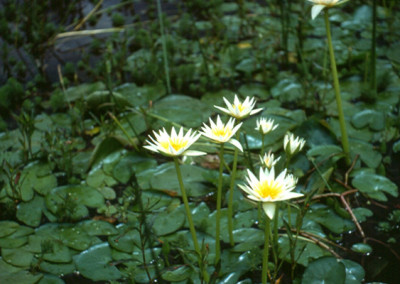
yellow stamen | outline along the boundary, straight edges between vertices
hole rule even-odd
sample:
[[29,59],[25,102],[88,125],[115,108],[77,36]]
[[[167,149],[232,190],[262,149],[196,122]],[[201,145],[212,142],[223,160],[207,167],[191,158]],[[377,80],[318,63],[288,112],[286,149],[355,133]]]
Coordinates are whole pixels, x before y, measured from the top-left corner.
[[212,132],[215,136],[222,137],[223,137],[227,135],[230,136],[231,132],[231,130],[229,128],[225,127],[223,128],[214,128],[213,127]]
[[188,144],[188,140],[184,139],[178,139],[180,138],[171,139],[170,137],[170,139],[166,141],[160,142],[160,144],[164,149],[168,150],[170,145],[175,151],[177,151],[183,148]]
[[281,193],[283,191],[282,184],[277,183],[274,181],[263,181],[265,182],[259,184],[257,189],[255,190],[259,193],[262,198],[267,198],[268,196],[273,200],[277,198]]
[[233,108],[237,108],[241,113],[245,108],[240,102],[238,105],[233,104],[233,106],[232,104]]

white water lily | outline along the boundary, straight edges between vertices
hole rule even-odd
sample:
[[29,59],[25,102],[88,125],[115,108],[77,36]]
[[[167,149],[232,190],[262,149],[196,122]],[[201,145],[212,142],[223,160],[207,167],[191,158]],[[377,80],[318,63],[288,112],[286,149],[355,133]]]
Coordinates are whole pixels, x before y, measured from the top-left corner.
[[312,10],[311,11],[312,19],[314,19],[319,15],[322,10],[326,8],[327,9],[335,6],[340,5],[350,0],[307,0],[313,4]]
[[273,220],[276,205],[275,202],[296,198],[303,196],[301,193],[291,192],[296,187],[297,179],[290,174],[286,174],[286,169],[275,178],[275,171],[273,167],[269,170],[268,168],[264,169],[260,168],[259,179],[249,170],[246,179],[248,185],[239,185],[240,188],[246,193],[248,198],[254,201],[261,202],[264,211],[269,218]]
[[216,108],[239,120],[247,117],[247,116],[255,114],[263,110],[262,109],[262,108],[252,110],[255,106],[256,102],[254,98],[246,97],[244,101],[242,103],[239,99],[237,95],[235,95],[234,102],[233,104],[228,101],[224,96],[223,99],[227,107],[227,108],[220,107],[214,105]]
[[204,123],[201,134],[217,143],[225,143],[227,142],[233,145],[243,152],[242,146],[238,140],[231,138],[237,131],[241,127],[242,123],[237,124],[239,125],[234,126],[236,120],[232,118],[225,124],[223,124],[218,114],[216,123],[213,122],[211,118],[209,119],[210,123],[210,127]]
[[170,136],[164,128],[158,132],[153,131],[155,138],[149,136],[150,140],[145,141],[150,145],[142,146],[145,148],[154,152],[160,153],[166,156],[174,157],[183,155],[186,156],[195,156],[206,155],[206,153],[204,152],[189,150],[187,149],[195,142],[196,142],[201,135],[196,132],[192,133],[192,129],[189,129],[187,133],[184,136],[183,128],[180,128],[179,133],[176,132],[174,127],[172,127],[171,134]]
[[257,130],[264,135],[265,135],[274,130],[278,127],[278,124],[274,124],[274,120],[270,119],[261,118],[256,121],[256,126],[255,130]]
[[292,156],[297,153],[301,151],[304,146],[306,142],[303,138],[297,137],[296,137],[291,133],[287,133],[284,138],[284,149],[287,154]]
[[269,152],[264,155],[264,157],[260,156],[261,162],[265,167],[270,168],[274,167],[276,164],[280,159],[280,157],[279,156],[276,160],[274,157],[274,155],[271,150]]

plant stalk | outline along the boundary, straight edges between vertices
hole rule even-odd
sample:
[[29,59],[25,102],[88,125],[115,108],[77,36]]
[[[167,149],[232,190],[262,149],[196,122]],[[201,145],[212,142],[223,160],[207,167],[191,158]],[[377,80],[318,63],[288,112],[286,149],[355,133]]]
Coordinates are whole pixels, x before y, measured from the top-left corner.
[[199,261],[199,266],[201,263],[201,253],[197,238],[194,224],[192,218],[192,216],[189,205],[186,192],[184,186],[181,171],[179,166],[179,162],[177,157],[174,157],[174,159],[175,167],[181,191],[182,199],[183,200],[187,218],[188,219],[189,227],[193,242],[195,250],[198,255]]
[[350,153],[349,146],[348,137],[346,129],[345,121],[341,98],[339,81],[338,76],[335,58],[332,41],[328,9],[326,9],[324,14],[326,30],[329,50],[331,65],[331,72],[332,72],[334,88],[338,113],[340,125],[341,135],[341,139],[344,152],[346,161],[349,166],[351,162],[350,159]]
[[219,155],[220,160],[219,177],[217,191],[216,218],[216,244],[215,265],[217,266],[220,261],[220,218],[221,214],[222,192],[222,182],[223,178],[224,150],[224,143],[221,143]]
[[[237,169],[238,152],[238,148],[235,147],[233,164],[232,168],[230,186],[229,190],[228,207],[228,225],[229,237],[230,245],[233,247],[235,243],[234,241],[233,232],[233,198],[235,182]],[[235,137],[239,138],[240,135],[238,131]]]
[[270,221],[271,221],[268,216],[266,216],[265,221],[265,229],[264,233],[265,233],[264,239],[265,237],[264,246],[263,256],[262,273],[262,284],[267,284],[268,268],[269,249]]

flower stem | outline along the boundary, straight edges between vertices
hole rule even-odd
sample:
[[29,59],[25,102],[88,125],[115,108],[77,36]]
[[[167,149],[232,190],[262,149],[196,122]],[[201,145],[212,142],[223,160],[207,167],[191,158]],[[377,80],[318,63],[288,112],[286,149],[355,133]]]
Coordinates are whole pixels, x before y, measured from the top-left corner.
[[265,136],[262,132],[261,134],[262,135],[262,139],[261,154],[262,158],[264,154],[265,140]]
[[265,221],[265,234],[264,239],[265,237],[264,246],[263,256],[262,273],[262,284],[266,284],[267,283],[268,269],[268,265],[269,249],[269,245],[270,225],[270,220],[268,216],[266,216]]
[[331,65],[331,70],[332,74],[336,100],[337,107],[340,125],[341,135],[341,139],[344,152],[345,156],[346,162],[349,166],[350,163],[348,135],[347,134],[344,115],[341,98],[339,81],[337,71],[334,52],[333,47],[331,35],[331,31],[330,26],[328,9],[325,9],[325,14],[324,12],[326,30],[329,50]]
[[174,157],[174,161],[177,175],[181,191],[182,198],[183,200],[187,218],[188,219],[189,227],[193,242],[196,253],[198,254],[199,262],[200,264],[201,254],[201,253],[197,238],[195,229],[188,201],[186,193],[183,182],[182,176],[179,165],[178,158]]
[[[234,241],[233,232],[233,198],[234,190],[236,175],[237,167],[238,153],[239,149],[235,147],[233,164],[232,168],[230,186],[229,190],[228,209],[228,228],[230,245],[233,247],[235,243]],[[239,137],[239,132],[237,132],[236,137]]]
[[220,161],[219,176],[217,192],[216,217],[216,244],[215,263],[216,267],[219,264],[220,260],[220,217],[221,213],[222,193],[222,182],[223,178],[224,150],[224,143],[221,143],[219,154]]

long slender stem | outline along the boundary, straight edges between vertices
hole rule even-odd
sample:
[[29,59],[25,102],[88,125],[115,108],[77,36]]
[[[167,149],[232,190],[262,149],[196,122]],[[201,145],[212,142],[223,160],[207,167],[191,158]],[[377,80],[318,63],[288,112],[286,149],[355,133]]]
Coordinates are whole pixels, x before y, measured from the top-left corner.
[[216,248],[215,261],[215,265],[219,265],[218,264],[220,260],[220,217],[221,213],[222,193],[222,186],[224,157],[223,158],[224,152],[224,143],[221,143],[219,155],[220,161],[219,176],[217,192],[217,198],[216,227],[216,245],[215,243]]
[[[237,169],[238,152],[239,152],[238,148],[235,147],[233,164],[232,168],[230,186],[229,192],[228,207],[228,225],[229,237],[230,245],[233,246],[235,245],[233,234],[233,198],[235,182]],[[236,134],[236,139],[239,139],[240,135],[240,131],[239,130]]]
[[163,52],[164,66],[166,79],[167,87],[168,94],[171,94],[171,85],[170,81],[169,70],[167,54],[166,40],[165,36],[164,27],[162,16],[162,9],[160,0],[157,0],[157,5],[158,15],[160,27],[160,33],[162,37],[162,46]]
[[370,82],[370,86],[371,90],[375,96],[377,91],[376,76],[376,26],[377,16],[376,17],[377,10],[377,0],[373,0],[373,26],[372,30],[371,51],[371,65]]
[[335,58],[332,41],[331,34],[330,26],[328,9],[325,9],[325,14],[324,12],[326,29],[329,51],[331,64],[331,68],[335,93],[337,107],[339,118],[341,133],[341,139],[346,159],[346,163],[349,165],[351,163],[349,153],[350,153],[349,148],[348,136],[347,134],[344,115],[342,104],[338,75],[337,71]]
[[265,142],[265,134],[261,133],[262,139],[261,154],[262,158],[264,156],[264,152]]
[[265,229],[264,233],[265,233],[264,239],[265,237],[264,246],[263,256],[262,273],[262,284],[266,284],[267,283],[268,269],[269,248],[269,244],[270,226],[270,220],[268,216],[266,216],[265,221]]
[[177,157],[174,158],[175,167],[181,191],[182,199],[183,200],[187,218],[188,220],[190,232],[193,240],[195,250],[198,255],[199,260],[201,256],[201,253],[197,238],[195,229],[188,201],[186,192],[184,186],[181,171],[179,166],[179,162]]

